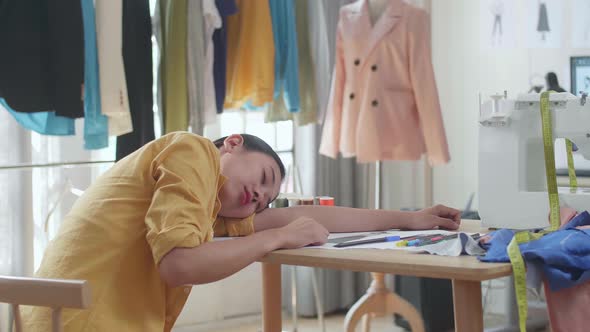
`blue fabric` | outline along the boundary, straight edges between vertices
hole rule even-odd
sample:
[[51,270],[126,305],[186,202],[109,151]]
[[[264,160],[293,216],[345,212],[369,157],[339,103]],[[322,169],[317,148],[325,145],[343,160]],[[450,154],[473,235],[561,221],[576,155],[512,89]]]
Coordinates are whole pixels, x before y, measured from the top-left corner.
[[243,110],[254,111],[262,111],[266,110],[266,109],[270,103],[265,103],[264,105],[260,106],[254,106],[250,100],[243,105],[239,108]]
[[[590,214],[585,210],[577,216],[559,230],[546,235],[537,240],[519,245],[523,259],[529,264],[535,264],[540,267],[549,284],[550,288],[554,291],[575,286],[590,280],[590,229],[581,230],[574,228],[578,226],[590,225]],[[486,255],[478,259],[485,262],[509,262],[507,247],[514,235],[514,231],[503,229],[493,233]]]
[[269,0],[272,22],[273,36],[275,47],[275,84],[274,99],[279,98],[282,92],[286,108],[290,112],[298,112],[300,108],[298,51],[295,13],[295,9],[293,0]]
[[101,107],[98,62],[95,17],[95,12],[93,0],[81,0],[84,30],[85,63],[84,70],[84,145],[85,149],[100,149],[108,146],[108,118],[101,114]]
[[213,69],[216,98],[217,113],[221,113],[223,112],[226,87],[226,72],[227,50],[227,32],[226,28],[227,16],[235,14],[239,11],[235,0],[215,0],[216,6],[222,20],[222,27],[215,30],[213,35],[214,55],[214,60]]
[[3,98],[0,98],[0,103],[15,119],[19,124],[25,128],[44,135],[75,135],[75,123],[73,118],[57,116],[54,111],[48,112],[41,112],[29,113],[17,112],[11,108]]

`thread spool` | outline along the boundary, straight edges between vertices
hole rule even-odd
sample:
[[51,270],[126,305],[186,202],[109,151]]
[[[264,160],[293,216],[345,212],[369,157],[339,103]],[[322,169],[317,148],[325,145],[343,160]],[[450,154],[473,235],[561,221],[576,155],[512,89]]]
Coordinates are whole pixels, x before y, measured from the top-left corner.
[[274,208],[282,208],[287,207],[289,206],[289,202],[287,198],[277,198],[276,200],[271,203],[271,207]]
[[300,205],[314,205],[314,198],[312,197],[302,197],[300,200]]
[[288,201],[288,205],[289,207],[296,206],[300,205],[300,199],[298,198],[289,198]]
[[334,206],[334,198],[329,196],[320,196],[319,199],[319,205],[324,206]]

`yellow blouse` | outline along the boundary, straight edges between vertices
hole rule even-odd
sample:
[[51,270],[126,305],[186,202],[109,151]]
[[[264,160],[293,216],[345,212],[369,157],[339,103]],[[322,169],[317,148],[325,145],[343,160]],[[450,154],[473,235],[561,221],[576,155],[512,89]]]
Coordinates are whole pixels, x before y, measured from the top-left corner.
[[[213,236],[241,236],[253,233],[253,216],[240,220],[230,220],[216,216],[221,206],[217,194],[226,179],[220,173],[218,149],[209,140],[190,133],[176,132],[161,137],[117,163],[94,183],[75,204],[65,219],[56,238],[49,244],[37,275],[44,278],[75,279],[89,280],[92,292],[92,306],[87,310],[63,310],[64,331],[132,331],[153,332],[170,331],[190,293],[191,286],[168,288],[160,277],[158,265],[163,256],[176,247],[194,247],[211,240]],[[51,311],[41,308],[26,307],[22,310],[26,331],[51,331]]]
[[270,9],[268,0],[236,0],[239,9],[238,13],[227,17],[227,55],[225,108],[239,108],[249,101],[252,106],[260,106],[273,101],[275,75],[274,70],[274,57],[275,53]]

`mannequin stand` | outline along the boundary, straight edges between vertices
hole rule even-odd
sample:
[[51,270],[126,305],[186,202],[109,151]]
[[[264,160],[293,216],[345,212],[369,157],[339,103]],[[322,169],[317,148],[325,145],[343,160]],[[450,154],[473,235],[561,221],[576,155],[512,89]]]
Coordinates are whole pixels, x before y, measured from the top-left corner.
[[[404,299],[387,288],[384,281],[385,273],[371,273],[373,280],[366,294],[355,303],[347,313],[344,324],[344,330],[347,332],[354,332],[360,318],[363,317],[363,332],[370,332],[370,318],[380,316],[398,314],[405,318],[410,325],[413,332],[425,332],[424,323],[421,316],[414,306]],[[380,183],[382,167],[381,162],[376,162],[375,167],[375,208],[380,209],[381,189]]]
[[354,304],[345,317],[344,328],[345,332],[354,332],[360,318],[363,317],[363,332],[370,332],[370,319],[374,317],[396,314],[396,313],[404,317],[410,325],[411,331],[420,332],[424,332],[424,324],[419,312],[407,301],[389,290],[385,285],[383,273],[371,273],[373,280],[366,294]]

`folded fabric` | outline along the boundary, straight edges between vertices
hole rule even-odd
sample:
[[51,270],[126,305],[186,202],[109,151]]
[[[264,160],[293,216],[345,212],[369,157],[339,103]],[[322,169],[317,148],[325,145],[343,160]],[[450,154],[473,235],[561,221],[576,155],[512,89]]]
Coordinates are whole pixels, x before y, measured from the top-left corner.
[[[538,264],[549,284],[550,289],[554,291],[576,286],[590,279],[590,229],[579,230],[576,226],[590,225],[590,214],[585,210],[577,216],[559,230],[546,235],[537,240],[521,244],[519,246],[523,258],[527,264]],[[503,229],[493,233],[487,254],[479,259],[485,262],[509,262],[507,247],[514,235],[514,231]]]
[[485,250],[472,237],[465,233],[459,233],[459,237],[449,240],[443,241],[428,245],[417,247],[409,247],[409,251],[426,252],[432,254],[444,256],[452,256],[469,255],[476,256],[485,254]]

